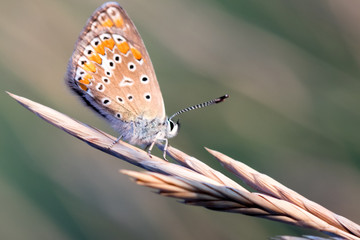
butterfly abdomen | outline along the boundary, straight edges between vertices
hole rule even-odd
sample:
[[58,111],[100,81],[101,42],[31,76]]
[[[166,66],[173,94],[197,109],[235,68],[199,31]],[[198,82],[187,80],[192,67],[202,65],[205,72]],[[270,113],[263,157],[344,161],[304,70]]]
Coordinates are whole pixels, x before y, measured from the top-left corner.
[[120,138],[132,144],[143,146],[145,146],[151,143],[156,139],[162,139],[166,137],[167,125],[159,119],[155,119],[149,120],[143,117],[144,116],[140,116],[135,119],[135,121],[127,122],[118,121],[117,119],[109,119],[112,126],[122,137]]

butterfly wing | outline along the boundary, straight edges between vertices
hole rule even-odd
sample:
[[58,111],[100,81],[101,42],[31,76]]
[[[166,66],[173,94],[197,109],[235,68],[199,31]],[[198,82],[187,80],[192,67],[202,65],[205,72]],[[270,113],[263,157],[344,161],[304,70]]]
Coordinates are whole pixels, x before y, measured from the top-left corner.
[[136,28],[131,20],[124,10],[116,3],[105,3],[94,12],[81,33],[77,42],[72,56],[69,62],[66,80],[69,85],[76,93],[80,95],[85,102],[97,112],[111,121],[120,120],[123,122],[132,122],[138,117],[150,120],[157,118],[160,122],[164,122],[166,117],[162,96],[151,61],[144,44]]

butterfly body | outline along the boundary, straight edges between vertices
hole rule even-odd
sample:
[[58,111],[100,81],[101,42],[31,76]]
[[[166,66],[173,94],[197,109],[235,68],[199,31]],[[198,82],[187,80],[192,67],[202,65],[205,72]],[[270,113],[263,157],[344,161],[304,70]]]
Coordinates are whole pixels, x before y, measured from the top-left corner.
[[178,115],[191,110],[204,107],[224,101],[228,95],[183,109],[173,114],[170,118],[166,117],[164,104],[160,88],[150,58],[143,42],[135,26],[127,14],[120,5],[114,2],[109,2],[96,9],[85,25],[75,45],[74,51],[69,61],[66,76],[66,81],[73,91],[78,94],[87,105],[109,121],[111,125],[120,135],[119,139],[125,140],[132,144],[143,146],[149,146],[149,154],[154,144],[161,141],[165,142],[164,151],[164,159],[168,143],[168,139],[176,136],[179,128],[179,123],[174,123],[171,119]]
[[113,121],[111,123],[114,129],[117,129],[121,136],[121,138],[127,141],[132,144],[140,145],[141,146],[145,146],[149,145],[156,140],[164,140],[172,137],[176,135],[177,130],[173,135],[170,126],[168,122],[164,122],[156,118],[151,120],[147,119],[143,117],[139,117],[133,121],[129,122],[123,122],[116,119]]
[[134,24],[119,4],[112,2],[104,4],[93,13],[80,35],[69,63],[66,78],[68,84],[83,100],[88,106],[107,119],[115,130],[119,132],[121,139],[125,140],[132,144],[146,146],[158,140],[165,140],[176,135],[178,127],[166,118],[164,105],[162,96],[151,61],[144,44]]

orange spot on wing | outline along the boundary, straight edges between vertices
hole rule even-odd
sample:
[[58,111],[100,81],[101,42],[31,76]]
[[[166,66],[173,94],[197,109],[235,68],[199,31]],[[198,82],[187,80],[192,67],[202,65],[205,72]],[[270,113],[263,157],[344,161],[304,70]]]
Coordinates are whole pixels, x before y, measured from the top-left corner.
[[84,79],[80,80],[79,79],[79,83],[87,85],[90,83],[88,80],[82,80]]
[[114,19],[114,20],[116,27],[122,27],[124,23],[123,19],[119,16],[118,18]]
[[139,50],[135,48],[131,48],[131,51],[134,56],[136,60],[141,60],[142,58],[142,56]]
[[111,50],[112,50],[115,44],[115,41],[111,38],[103,41],[103,45]]
[[122,18],[120,13],[119,10],[114,7],[112,7],[108,9],[107,12],[110,17],[113,21],[116,27],[122,27],[124,23],[123,18]]
[[83,65],[83,69],[86,71],[96,72],[96,67],[93,63],[89,62],[88,62]]
[[79,80],[79,84],[80,83],[87,85],[90,84],[90,79],[92,79],[92,76],[90,74],[86,74],[83,79]]
[[102,62],[102,61],[101,57],[97,54],[95,53],[88,57],[88,58],[90,58],[88,59],[95,62],[99,64],[103,63]]
[[98,46],[94,47],[94,50],[98,53],[102,55],[106,54],[105,53],[105,51],[103,43],[100,43]]
[[82,90],[87,91],[88,89],[84,84],[80,83],[78,83],[78,85]]
[[107,17],[106,21],[102,22],[102,26],[107,27],[111,27],[115,24],[108,18]]
[[117,44],[117,46],[120,52],[124,54],[125,54],[129,51],[130,47],[128,43],[124,41],[124,42]]

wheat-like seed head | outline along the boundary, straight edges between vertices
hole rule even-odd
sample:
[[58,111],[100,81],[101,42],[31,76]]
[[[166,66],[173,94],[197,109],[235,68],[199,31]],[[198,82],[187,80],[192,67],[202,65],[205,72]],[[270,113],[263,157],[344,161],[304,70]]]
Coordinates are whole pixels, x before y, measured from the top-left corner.
[[[195,158],[190,156],[179,150],[172,147],[168,147],[168,154],[176,160],[178,164],[168,162],[155,156],[150,158],[146,152],[133,146],[121,141],[109,149],[115,138],[99,130],[77,121],[52,109],[22,97],[8,93],[22,105],[48,122],[100,150],[147,170],[146,172],[141,172],[121,170],[122,173],[132,177],[138,184],[157,189],[158,193],[164,196],[180,199],[187,204],[199,206],[214,210],[236,213],[265,218],[302,227],[314,229],[325,233],[331,236],[336,236],[346,239],[360,239],[360,226],[346,218],[336,214],[316,203],[309,200],[266,175],[258,172],[246,165],[214,150],[207,149],[223,166],[238,177],[257,192],[250,192],[239,184]],[[280,236],[273,239],[322,239],[317,237],[291,238]]]

